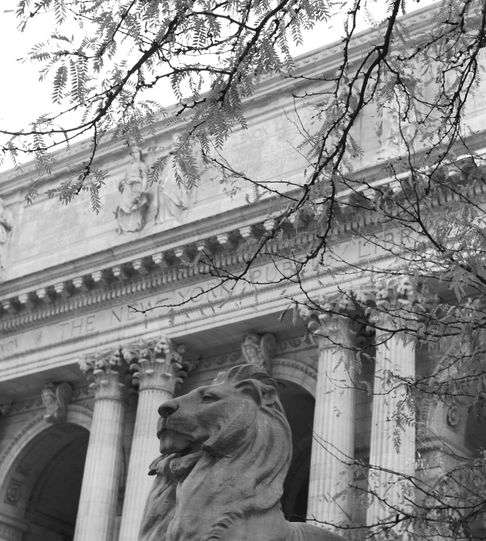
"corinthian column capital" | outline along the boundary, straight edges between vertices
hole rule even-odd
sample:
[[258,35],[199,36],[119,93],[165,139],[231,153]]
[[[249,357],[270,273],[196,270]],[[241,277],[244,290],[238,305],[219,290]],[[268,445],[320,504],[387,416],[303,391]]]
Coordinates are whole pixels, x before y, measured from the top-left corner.
[[412,277],[404,276],[403,277],[384,280],[377,284],[375,288],[373,301],[368,308],[369,320],[375,327],[383,332],[388,332],[393,333],[402,330],[404,331],[416,329],[419,315],[424,311],[425,300],[423,295],[417,285],[416,281]]
[[123,397],[124,384],[120,381],[126,370],[126,364],[119,349],[111,349],[100,352],[96,352],[88,356],[79,362],[80,368],[91,381],[90,388],[94,389],[95,393],[95,400],[102,399],[112,399],[121,400]]
[[319,310],[311,309],[306,306],[302,307],[300,311],[300,316],[307,324],[307,329],[316,340],[320,348],[335,347],[341,347],[348,348],[354,346],[361,326],[360,322],[362,319],[360,306],[357,304],[352,296],[344,294],[332,302],[325,302]]
[[130,344],[122,349],[122,355],[133,373],[133,383],[139,386],[140,391],[151,389],[161,390],[173,393],[176,386],[183,382],[188,373],[193,367],[191,363],[184,358],[185,349],[183,345],[176,346],[169,338],[163,337],[155,339],[141,340]]

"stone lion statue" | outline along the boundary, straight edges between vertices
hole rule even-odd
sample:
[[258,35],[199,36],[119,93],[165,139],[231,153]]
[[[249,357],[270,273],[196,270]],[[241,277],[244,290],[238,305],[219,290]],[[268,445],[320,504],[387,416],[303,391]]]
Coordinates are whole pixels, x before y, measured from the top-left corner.
[[160,418],[157,435],[160,441],[161,456],[151,465],[151,472],[156,478],[147,502],[140,532],[140,541],[338,541],[344,538],[316,526],[286,522],[280,506],[284,480],[291,460],[291,437],[290,428],[277,394],[275,382],[259,367],[252,365],[240,365],[220,374],[211,385],[198,388],[185,395],[165,402],[159,408]]

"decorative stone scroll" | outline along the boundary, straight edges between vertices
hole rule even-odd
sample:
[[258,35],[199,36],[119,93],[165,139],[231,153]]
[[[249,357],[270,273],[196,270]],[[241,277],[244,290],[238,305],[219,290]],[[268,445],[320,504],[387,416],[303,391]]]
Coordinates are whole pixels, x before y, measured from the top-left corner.
[[277,350],[277,340],[274,334],[268,333],[262,335],[255,333],[249,333],[246,337],[241,346],[242,355],[244,360],[247,364],[251,364],[264,369],[271,375],[271,361]]
[[48,382],[44,386],[41,393],[42,402],[46,409],[46,413],[44,416],[44,420],[49,423],[61,423],[65,421],[67,413],[67,406],[72,397],[72,387],[67,381],[56,385],[52,382]]

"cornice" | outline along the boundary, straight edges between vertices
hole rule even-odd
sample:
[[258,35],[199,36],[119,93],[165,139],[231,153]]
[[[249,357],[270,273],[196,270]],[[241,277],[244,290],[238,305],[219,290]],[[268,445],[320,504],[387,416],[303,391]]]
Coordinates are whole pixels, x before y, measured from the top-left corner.
[[[283,253],[304,253],[318,234],[318,216],[306,215],[304,223],[299,223],[299,217],[293,214],[276,230],[277,219],[282,209],[281,200],[273,198],[236,211],[209,220],[188,224],[175,232],[168,232],[166,237],[146,237],[118,250],[112,250],[86,258],[81,262],[72,262],[45,273],[41,272],[0,284],[0,333],[10,333],[22,327],[35,325],[44,320],[63,317],[67,314],[83,312],[112,303],[118,299],[128,302],[144,293],[169,287],[173,284],[179,286],[207,278],[214,278],[211,268],[220,268],[236,274],[253,258],[255,248],[265,241],[265,252],[255,258],[255,264],[263,263]],[[334,242],[342,242],[366,230],[370,231],[378,225],[376,212],[372,210],[374,193],[373,183],[350,193],[342,192],[336,198],[342,209],[342,217],[331,232]],[[436,191],[432,197],[431,209],[448,205],[459,199],[458,187],[481,202],[486,194],[485,168],[479,168],[483,181],[462,176],[455,167],[451,172],[456,189],[452,190],[446,186]],[[373,181],[376,186],[387,186],[395,200],[403,196],[400,183],[394,178]],[[354,199],[362,195],[363,201],[358,201],[361,210],[357,211]],[[201,255],[210,258],[211,266]]]
[[[258,235],[263,228],[263,222],[282,206],[276,198],[267,198],[256,203],[237,208],[166,230],[133,239],[115,247],[111,247],[49,268],[12,279],[0,282],[0,301],[13,291],[18,295],[24,295],[36,289],[53,287],[60,281],[71,281],[84,275],[102,273],[119,266],[129,267],[133,263],[143,260],[145,267],[154,267],[148,260],[162,252],[166,254],[174,253],[183,247],[197,249],[197,244],[205,240],[215,247],[223,245],[224,235],[242,236],[241,230],[248,229],[248,236]],[[140,274],[146,274],[146,268],[142,268]],[[131,270],[127,274],[134,274]]]

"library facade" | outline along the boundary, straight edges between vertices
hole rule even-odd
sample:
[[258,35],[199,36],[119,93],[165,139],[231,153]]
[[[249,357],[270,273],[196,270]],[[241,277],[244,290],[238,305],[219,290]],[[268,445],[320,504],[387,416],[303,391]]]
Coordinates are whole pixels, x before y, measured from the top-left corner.
[[[350,298],[366,294],[386,320],[386,311],[420,304],[413,282],[402,279],[382,290],[369,282],[364,267],[391,268],[395,248],[414,242],[400,231],[382,228],[378,245],[361,234],[367,223],[360,212],[344,212],[330,259],[295,278],[295,261],[304,256],[319,223],[310,213],[291,216],[278,236],[273,234],[283,202],[271,192],[289,193],[289,184],[300,185],[307,163],[297,147],[299,123],[312,122],[313,102],[303,103],[297,119],[290,80],[271,78],[264,80],[246,106],[248,129],[233,132],[223,152],[234,170],[273,190],[223,183],[218,168],[201,163],[199,184],[188,192],[181,189],[173,172],[170,153],[180,125],[157,122],[139,147],[120,141],[106,142],[99,150],[99,165],[108,172],[100,213],[91,212],[89,197],[84,192],[68,206],[41,194],[29,205],[24,196],[35,171],[32,166],[0,176],[0,405],[0,541],[132,541],[137,539],[145,503],[153,478],[147,472],[159,453],[156,431],[159,404],[213,380],[218,373],[243,362],[263,366],[281,386],[280,396],[292,429],[293,457],[284,488],[282,507],[289,520],[306,520],[331,528],[343,525],[371,525],[406,511],[400,507],[412,489],[406,480],[416,476],[438,479],[456,463],[441,454],[445,444],[458,456],[471,456],[485,444],[478,420],[469,416],[466,404],[425,403],[407,412],[402,388],[390,387],[389,372],[408,382],[437,360],[411,336],[396,331],[382,341],[364,327],[352,326]],[[361,118],[354,133],[363,148],[352,173],[364,179],[363,187],[377,181],[399,191],[398,182],[388,179],[382,161],[390,149],[374,135],[377,115]],[[325,65],[335,69],[339,45],[302,56],[296,66],[309,80]],[[71,166],[83,162],[89,149],[80,142],[42,183],[42,193],[68,177]],[[147,182],[147,171],[154,159],[169,156],[159,185]],[[471,121],[478,129],[486,114],[486,92],[475,98]],[[308,299],[328,300],[331,311],[321,317],[305,306]],[[262,239],[269,239],[267,253],[252,257]],[[396,410],[409,418],[397,429]],[[226,278],[217,277],[215,269],[226,269]],[[350,194],[341,194],[344,207]],[[410,21],[420,26],[420,15]],[[250,259],[250,271],[241,274]],[[287,259],[272,254],[289,253]],[[296,301],[300,309],[289,309]]]

